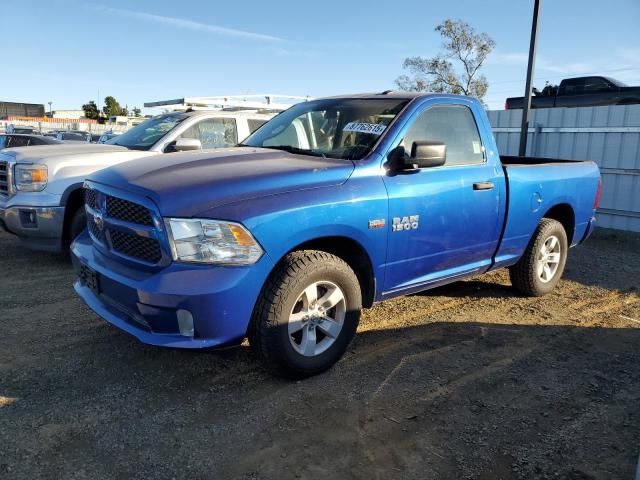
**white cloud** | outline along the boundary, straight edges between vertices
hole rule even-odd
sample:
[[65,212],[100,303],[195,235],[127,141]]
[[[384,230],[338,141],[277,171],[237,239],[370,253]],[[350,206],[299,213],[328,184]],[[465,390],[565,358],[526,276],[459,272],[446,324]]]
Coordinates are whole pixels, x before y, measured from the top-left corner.
[[109,7],[97,4],[85,4],[85,7],[109,14],[116,15],[171,27],[213,34],[223,36],[239,38],[250,40],[273,42],[284,42],[285,40],[279,37],[269,35],[202,23],[178,18],[158,15],[142,12],[122,9]]
[[[542,55],[537,55],[535,64],[536,76],[553,73],[552,78],[571,75],[586,75],[611,72],[612,73],[633,70],[640,70],[640,49],[630,48],[623,48],[612,52],[607,58],[593,58],[587,61],[580,61],[557,63]],[[493,52],[486,61],[486,66],[521,66],[525,70],[528,60],[528,54],[524,52],[505,53],[499,52]]]
[[486,63],[488,65],[520,65],[524,63],[526,65],[528,58],[527,53],[505,53],[494,51],[488,56]]

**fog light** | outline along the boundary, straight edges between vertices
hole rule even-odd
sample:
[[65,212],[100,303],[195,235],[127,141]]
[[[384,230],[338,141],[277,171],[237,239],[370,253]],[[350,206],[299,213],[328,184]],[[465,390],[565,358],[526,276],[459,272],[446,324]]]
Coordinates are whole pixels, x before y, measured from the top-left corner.
[[194,326],[192,314],[189,311],[180,309],[176,312],[180,334],[187,337],[194,337]]
[[37,216],[35,210],[27,209],[20,209],[19,212],[20,221],[23,228],[37,228]]

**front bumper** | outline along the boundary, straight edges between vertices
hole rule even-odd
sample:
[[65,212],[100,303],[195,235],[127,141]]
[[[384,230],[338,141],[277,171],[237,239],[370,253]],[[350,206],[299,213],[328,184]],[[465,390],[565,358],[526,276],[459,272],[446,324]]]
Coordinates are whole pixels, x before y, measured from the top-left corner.
[[[249,267],[232,267],[206,266],[174,263],[157,271],[150,272],[129,268],[94,249],[86,230],[73,242],[71,250],[74,267],[79,274],[83,265],[96,272],[98,286],[91,288],[79,278],[74,285],[76,291],[93,311],[109,323],[133,335],[144,343],[159,346],[179,348],[196,348],[217,347],[240,343],[245,336],[255,303],[262,287],[273,266],[271,260],[265,255],[256,264]],[[193,336],[187,336],[180,333],[178,314],[180,310],[189,312],[193,319]]]
[[5,202],[0,201],[0,225],[4,230],[17,236],[27,247],[40,250],[57,251],[61,250],[65,210],[64,206],[51,206],[9,205]]

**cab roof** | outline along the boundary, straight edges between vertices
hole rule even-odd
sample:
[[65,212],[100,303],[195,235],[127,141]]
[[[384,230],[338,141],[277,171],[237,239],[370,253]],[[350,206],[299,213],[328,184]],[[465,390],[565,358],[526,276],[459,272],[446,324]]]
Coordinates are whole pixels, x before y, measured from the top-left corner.
[[471,98],[466,96],[446,93],[424,92],[414,92],[398,91],[386,90],[388,91],[378,92],[361,93],[323,97],[327,99],[354,98],[355,99],[379,99],[390,98],[402,100],[411,100],[417,98],[433,96],[455,97],[466,98]]

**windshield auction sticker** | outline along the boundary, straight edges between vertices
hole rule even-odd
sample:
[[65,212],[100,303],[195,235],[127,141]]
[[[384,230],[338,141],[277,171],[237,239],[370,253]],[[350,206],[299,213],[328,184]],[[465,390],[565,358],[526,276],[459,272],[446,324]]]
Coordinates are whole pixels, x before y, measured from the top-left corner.
[[386,125],[360,122],[351,122],[346,124],[343,131],[348,132],[367,133],[375,135],[381,135],[384,131],[386,129]]

